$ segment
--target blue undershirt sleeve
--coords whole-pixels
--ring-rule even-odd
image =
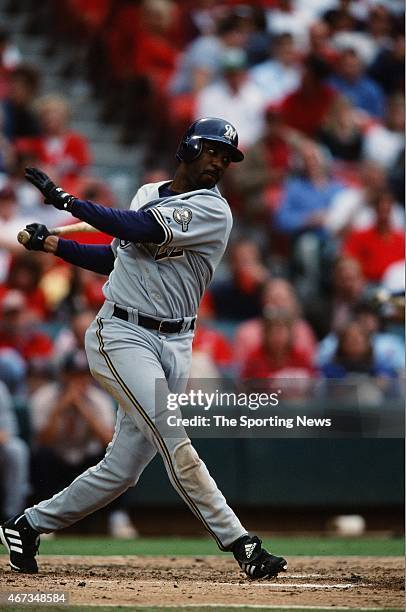
[[[59,238],[57,249],[55,255],[67,262],[103,275],[109,275],[114,266],[115,257],[110,245],[91,245],[81,244],[75,241]]]
[[[165,239],[165,233],[163,228],[154,217],[147,211],[119,210],[102,206],[89,201],[76,199],[73,203],[70,210],[73,216],[87,222],[94,227],[110,235],[125,241],[136,243],[139,242],[150,242],[156,244],[161,244]]]

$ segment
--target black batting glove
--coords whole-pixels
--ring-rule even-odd
[[[37,223],[33,223],[26,226],[25,229],[30,234],[30,238],[27,243],[24,244],[24,247],[28,250],[45,251],[44,247],[44,243],[46,238],[51,235],[48,229],[45,225]]]
[[[48,175],[36,168],[25,168],[25,178],[35,186],[45,197],[44,204],[52,205],[59,210],[65,210],[70,212],[72,204],[76,199],[75,197],[65,192],[62,188],[55,185]]]

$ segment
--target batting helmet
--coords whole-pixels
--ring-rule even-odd
[[[233,125],[222,119],[218,118],[204,118],[196,121],[189,127],[180,143],[176,156],[179,161],[183,161],[187,163],[191,162],[198,158],[202,151],[203,145],[203,141],[212,141],[219,142],[225,145],[229,152],[232,162],[239,162],[244,159],[244,155],[238,148],[238,135],[236,130]]]

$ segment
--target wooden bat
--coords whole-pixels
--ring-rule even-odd
[[[56,227],[49,230],[51,235],[60,236],[74,232],[96,232],[100,230],[98,230],[86,222],[81,222],[72,224],[69,225]],[[18,232],[17,239],[19,243],[24,245],[29,241],[30,237],[30,233],[25,229]]]

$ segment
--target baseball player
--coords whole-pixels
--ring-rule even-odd
[[[223,551],[230,551],[250,579],[270,578],[287,569],[287,561],[264,550],[258,537],[249,535],[223,496],[182,428],[172,437],[161,427],[166,415],[155,403],[155,383],[158,378],[164,381],[167,392],[181,392],[190,367],[193,335],[199,303],[225,250],[232,225],[232,216],[227,202],[221,195],[216,185],[231,162],[241,162],[244,156],[238,148],[238,136],[234,127],[222,118],[204,118],[193,123],[181,141],[177,153],[179,165],[172,181],[142,185],[132,200],[129,211],[115,210],[75,198],[56,186],[46,174],[35,168],[26,168],[26,178],[45,196],[45,203],[69,212],[74,216],[115,237],[110,245],[84,245],[50,235],[46,227],[36,223],[26,226],[31,236],[25,248],[53,253],[68,262],[109,276],[104,288],[105,302],[86,334],[85,343],[91,373],[119,404],[114,436],[102,461],[79,476],[66,488],[49,499],[25,510],[24,514],[12,518],[0,527],[1,540],[10,553],[10,567],[19,572],[36,573],[38,569],[35,557],[39,546],[39,535],[64,528],[106,505],[136,483],[142,472],[158,451],[162,457],[171,483]]]

